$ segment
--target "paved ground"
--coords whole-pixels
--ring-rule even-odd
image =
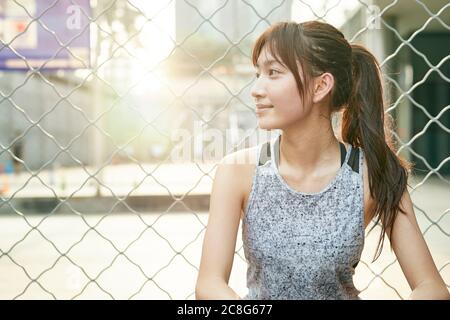
[[[108,216],[86,213],[82,217],[75,215],[55,215],[44,219],[44,215],[29,215],[22,217],[12,213],[0,215],[0,247],[2,254],[0,258],[0,299],[23,298],[53,298],[64,299],[75,298],[97,299],[113,297],[117,299],[137,298],[150,299],[192,299],[200,256],[205,226],[207,222],[207,213],[170,212],[163,215],[154,213],[144,213],[139,217],[132,213],[116,213]],[[450,210],[449,185],[437,179],[430,179],[412,194],[416,215],[437,265],[447,284],[450,284],[450,214]],[[362,263],[356,268],[355,285],[364,290],[360,296],[364,299],[397,299],[409,295],[409,288],[398,264],[389,265],[395,259],[387,246],[376,263],[370,264],[377,240],[376,234],[370,234],[367,238]],[[245,278],[246,266],[241,245],[241,232],[239,229],[236,255],[229,284],[241,295],[246,294]],[[386,268],[381,277],[373,276]],[[430,223],[439,220],[438,226]],[[96,281],[89,283],[88,276]],[[146,224],[153,227],[146,230]],[[38,280],[33,283],[29,278]],[[88,226],[97,226],[94,230]],[[38,225],[37,229],[31,228]]]
[[[96,195],[97,189],[97,183],[90,175],[96,173],[95,177],[104,184],[100,188],[100,196],[107,196],[115,195],[119,197],[126,196],[131,192],[132,195],[154,195],[183,194],[189,192],[189,194],[206,194],[210,192],[213,175],[216,165],[212,163],[166,163],[159,165],[142,163],[140,167],[135,164],[111,165],[105,167],[96,174],[97,169],[90,167],[60,168],[52,170],[44,170],[38,173],[38,176],[34,177],[27,171],[16,175],[0,174],[0,196],[7,199],[14,194],[14,198],[45,197],[52,197],[56,196],[64,198],[69,196],[76,197],[91,197]]]

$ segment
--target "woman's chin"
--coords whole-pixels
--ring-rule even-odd
[[[257,121],[258,128],[262,129],[263,130],[271,130],[276,129],[276,125],[275,127],[273,124],[268,121],[260,120]]]

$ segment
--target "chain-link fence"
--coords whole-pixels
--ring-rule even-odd
[[[257,129],[249,90],[255,78],[250,55],[253,40],[272,23],[282,20],[324,20],[341,29],[349,41],[365,44],[381,61],[391,103],[386,111],[395,121],[395,137],[400,147],[399,152],[415,164],[411,193],[417,218],[442,277],[450,285],[450,204],[448,199],[450,166],[450,121],[449,52],[445,45],[450,39],[450,4],[446,1],[373,1],[193,0],[149,1],[16,0],[0,2],[1,29],[0,128],[0,297],[4,299],[37,298],[193,299],[212,182],[217,163],[223,154],[214,151],[205,159],[210,139],[221,139],[226,153],[259,143],[268,135]],[[367,235],[363,259],[356,269],[355,283],[363,298],[405,298],[410,290],[394,255],[386,248],[376,263],[370,264],[378,234]],[[239,233],[230,285],[242,296],[246,293],[246,265]]]

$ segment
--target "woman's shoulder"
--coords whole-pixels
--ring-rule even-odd
[[[246,194],[248,190],[251,186],[253,174],[257,163],[257,153],[259,149],[259,146],[252,147],[243,149],[230,153],[222,158],[217,167],[216,176],[220,176],[223,177],[222,181],[226,181],[226,187],[234,192],[238,191],[241,196]]]
[[[227,155],[221,160],[220,164],[225,165],[234,165],[238,168],[245,168],[239,165],[250,166],[255,166],[257,162],[258,154],[260,149],[260,145],[256,146],[242,149],[231,153]]]
[[[219,164],[218,169],[222,172],[221,176],[227,176],[226,180],[228,181],[226,189],[232,190],[233,194],[240,199],[241,219],[242,217],[242,210],[246,205],[250,191],[251,191],[253,179],[253,174],[257,164],[259,149],[260,151],[260,145],[243,149],[231,153],[225,156]]]

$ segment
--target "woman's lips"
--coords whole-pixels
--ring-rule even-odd
[[[273,106],[257,105],[256,109],[256,113],[257,115],[262,114],[267,111],[273,108]]]

